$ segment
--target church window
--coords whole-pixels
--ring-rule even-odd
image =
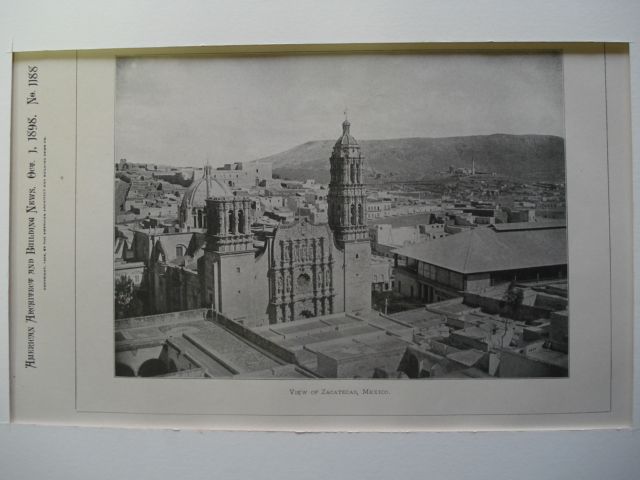
[[[350,171],[351,183],[356,183],[356,169],[354,164],[353,164],[351,165],[350,166]]]
[[[239,233],[246,233],[245,230],[245,217],[244,212],[243,210],[239,210],[238,215],[238,223]]]
[[[355,225],[356,223],[356,208],[355,204],[352,204],[351,207],[351,225]]]
[[[235,226],[236,228],[235,221],[235,214],[233,210],[229,210],[228,215],[228,220],[229,218],[228,225],[228,233],[233,234],[235,234]]]
[[[363,217],[363,211],[362,204],[359,204],[358,207],[358,223],[362,225],[364,224]]]

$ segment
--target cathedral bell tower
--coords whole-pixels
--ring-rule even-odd
[[[333,231],[337,242],[340,246],[350,242],[356,242],[369,241],[366,220],[366,193],[363,181],[363,157],[356,139],[350,134],[350,122],[346,118],[342,125],[343,131],[342,135],[335,144],[330,160],[330,171],[331,177],[328,196],[328,209],[329,225]]]
[[[251,298],[251,290],[254,280],[254,259],[253,236],[251,229],[251,198],[236,196],[220,196],[206,199],[207,229],[204,255],[200,258],[198,266],[203,307],[211,308],[218,314],[222,314],[229,318],[241,321],[250,321],[255,318],[254,305]]]
[[[253,236],[251,230],[251,199],[247,197],[226,196],[222,197],[207,198],[206,202],[207,220],[207,239],[206,250],[214,251],[220,253],[229,253],[249,251],[253,252]]]
[[[345,118],[342,135],[335,144],[330,160],[331,179],[328,192],[329,224],[337,245],[342,252],[342,283],[344,290],[344,300],[343,311],[348,312],[365,312],[371,309],[371,250],[366,218],[366,191],[363,181],[364,172],[363,165],[364,159],[356,140],[350,133],[350,122]]]

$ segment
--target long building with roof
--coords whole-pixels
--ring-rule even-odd
[[[565,222],[527,223],[499,224],[490,227],[473,229],[443,238],[414,244],[393,250],[396,263],[396,290],[403,295],[420,299],[430,303],[460,296],[466,291],[480,291],[495,284],[517,281],[567,278],[567,235]]]

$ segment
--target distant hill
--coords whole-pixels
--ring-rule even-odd
[[[447,171],[450,166],[469,168],[475,158],[476,171],[489,172],[525,181],[542,181],[563,182],[565,173],[565,156],[564,141],[561,137],[544,135],[519,135],[493,134],[495,135],[431,138],[407,138],[383,140],[364,140],[359,142],[366,161],[367,174],[368,178],[411,179],[427,179],[435,173]],[[311,178],[324,183],[329,182],[329,160],[335,140],[324,140],[307,142],[280,153],[256,160],[273,163],[273,172],[285,178],[299,180]]]

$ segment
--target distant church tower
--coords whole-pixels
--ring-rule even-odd
[[[251,231],[251,199],[247,197],[224,196],[220,197],[206,198],[207,222],[207,243],[205,249],[221,253],[238,253],[248,251],[253,252],[253,235]]]
[[[341,246],[348,242],[369,241],[366,218],[366,193],[363,181],[363,158],[356,140],[350,133],[350,122],[346,118],[342,125],[343,131],[342,135],[335,144],[330,160],[330,171],[331,177],[328,196],[329,218],[329,225],[334,232],[337,243]]]
[[[346,117],[342,125],[342,135],[335,144],[330,159],[330,171],[331,177],[328,196],[329,225],[333,232],[336,243],[344,253],[343,271],[344,291],[344,312],[369,311],[371,304],[371,282],[370,273],[371,252],[366,213],[366,190],[363,182],[364,172],[363,164],[364,160],[356,140],[350,133],[350,122]]]
[[[251,229],[251,201],[250,197],[225,196],[206,199],[207,226],[206,241],[203,257],[200,258],[198,267],[203,301],[203,305],[230,318],[242,319],[252,317],[251,288],[254,283],[254,259],[253,236]]]

